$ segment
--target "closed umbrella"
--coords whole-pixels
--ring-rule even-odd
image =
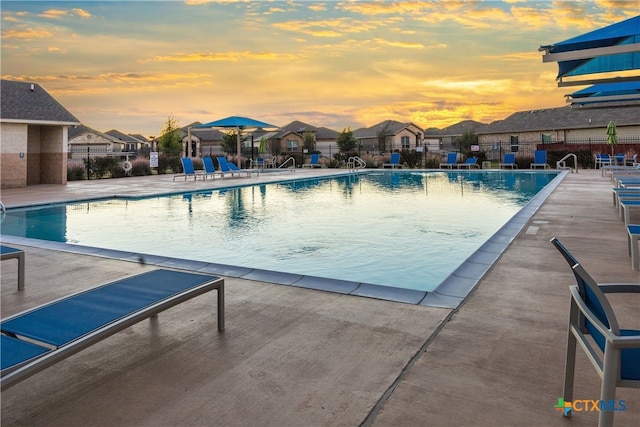
[[[614,122],[610,121],[607,126],[606,135],[607,133],[607,144],[611,146],[611,156],[613,156],[614,149],[613,147],[617,144],[617,140],[616,127]]]
[[[278,127],[267,123],[246,117],[235,116],[231,116],[226,118],[195,126],[195,128],[207,128],[230,129],[235,129],[237,136],[237,150],[238,162],[241,156],[241,131],[249,129],[262,129],[266,130],[271,129],[278,129]]]
[[[267,152],[267,142],[265,138],[263,136],[260,140],[260,143],[258,151],[263,154]]]

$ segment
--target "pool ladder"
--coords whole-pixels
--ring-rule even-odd
[[[556,168],[559,170],[571,170],[573,174],[574,172],[578,174],[578,166],[577,157],[574,153],[569,153],[560,160],[556,162]],[[566,161],[569,157],[573,157],[574,166],[573,170],[570,166],[569,168],[566,164]]]
[[[357,156],[353,156],[348,159],[347,164],[349,171],[353,171],[364,168],[366,167],[366,163],[364,160]]]

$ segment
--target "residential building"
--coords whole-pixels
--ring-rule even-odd
[[[595,152],[605,149],[607,137],[606,129],[611,120],[616,124],[619,150],[624,150],[624,145],[630,145],[635,152],[640,141],[640,107],[632,106],[601,108],[579,108],[568,106],[562,107],[517,112],[502,120],[496,121],[477,131],[480,150],[487,153],[489,159],[501,159],[500,153],[515,152],[517,156],[530,156],[536,148],[548,145],[549,149],[557,149],[561,147],[581,145],[590,147]]]
[[[125,151],[126,144],[117,138],[83,125],[70,127],[68,133],[68,149],[71,159],[77,159],[86,158],[88,155],[92,156],[108,155]]]
[[[115,129],[113,129],[106,132],[105,133],[115,138],[124,144],[123,151],[134,152],[144,147],[149,145],[147,140],[140,140],[132,135],[124,133]]]
[[[281,152],[296,153],[302,153],[305,133],[311,133],[315,140],[315,150],[326,156],[330,156],[338,150],[336,143],[337,138],[339,134],[338,132],[325,127],[316,127],[300,121],[294,121],[282,127],[278,131],[263,136],[268,140],[271,153],[278,154]]]
[[[420,127],[410,122],[400,122],[392,120],[387,120],[370,127],[357,129],[353,133],[354,138],[358,141],[360,150],[369,153],[381,153],[415,149],[418,147],[423,147],[423,142],[424,130]]]

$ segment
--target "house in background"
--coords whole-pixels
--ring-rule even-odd
[[[140,140],[132,135],[121,132],[115,129],[113,129],[104,133],[111,136],[124,144],[123,151],[130,152],[134,152],[144,147],[149,145],[148,141],[144,140]]]
[[[78,159],[85,158],[89,155],[93,156],[106,155],[126,151],[124,142],[108,134],[104,133],[83,125],[69,128],[68,136],[69,154],[72,159]]]
[[[357,129],[353,133],[354,138],[358,141],[360,150],[370,153],[385,153],[403,150],[417,149],[417,147],[423,147],[423,142],[424,130],[420,127],[410,122],[400,122],[392,120],[387,120],[370,127]]]
[[[2,140],[0,146],[0,161],[1,165],[0,188],[10,188],[41,184],[67,184],[67,174],[68,130],[70,126],[79,126],[81,122],[38,84],[4,80],[0,80],[1,101],[0,112],[0,133]]]
[[[295,153],[302,153],[304,138],[305,133],[310,133],[314,136],[315,142],[315,150],[326,156],[330,156],[338,150],[336,143],[339,133],[326,127],[316,127],[300,121],[294,121],[282,127],[278,131],[259,136],[266,138],[269,142],[270,153],[274,155],[282,152]]]
[[[550,149],[568,148],[569,150],[587,146],[595,152],[608,151],[606,145],[607,135],[606,130],[609,122],[613,121],[617,127],[618,145],[617,150],[625,151],[625,144],[637,153],[640,142],[640,109],[636,106],[600,108],[578,108],[568,106],[564,107],[517,112],[502,120],[496,121],[477,131],[480,150],[487,153],[489,159],[501,159],[500,153],[513,152],[518,156],[531,156],[535,149],[548,144]]]
[[[201,122],[195,122],[182,128],[181,129],[183,147],[183,152],[186,157],[203,157],[208,156],[212,157],[221,156],[225,154],[222,148],[222,143],[224,139],[224,133],[219,130],[203,128],[195,128]],[[191,138],[191,143],[188,144],[189,138]]]

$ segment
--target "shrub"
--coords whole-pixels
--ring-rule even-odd
[[[152,174],[150,166],[150,160],[145,158],[135,159],[135,160],[131,161],[132,166],[131,173],[132,176],[139,176],[150,175]]]
[[[124,171],[122,163],[118,162],[117,164],[111,165],[109,171],[112,178],[120,178],[125,176],[126,172]]]
[[[169,156],[161,154],[158,159],[158,174],[164,174],[172,172],[174,173],[178,173],[182,172],[182,168],[180,158],[176,156]]]
[[[78,165],[67,166],[67,180],[69,181],[82,180],[86,179],[86,171],[84,166]]]

